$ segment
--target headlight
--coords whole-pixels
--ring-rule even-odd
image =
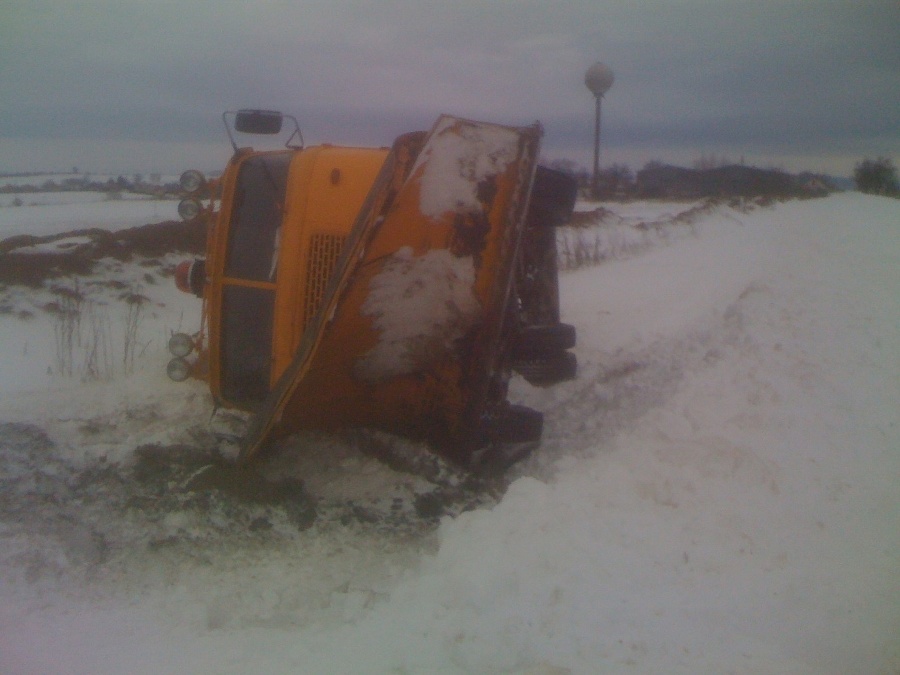
[[[168,341],[168,349],[175,357],[186,357],[194,350],[194,341],[190,336],[184,333],[174,333]]]
[[[191,221],[198,217],[202,210],[202,206],[198,199],[188,198],[180,201],[177,208],[178,213],[181,218],[186,221]]]
[[[183,358],[179,357],[175,357],[168,362],[167,369],[167,374],[170,379],[176,382],[180,382],[185,380],[189,377],[191,369],[187,361]]]
[[[183,192],[192,193],[199,191],[206,183],[206,178],[199,170],[187,170],[180,175],[179,184]]]

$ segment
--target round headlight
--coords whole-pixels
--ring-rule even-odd
[[[175,357],[168,362],[167,369],[167,374],[170,379],[176,382],[180,382],[185,380],[189,377],[191,369],[187,361],[183,358],[179,357]]]
[[[202,204],[196,199],[192,198],[188,198],[180,201],[177,208],[178,213],[181,218],[186,221],[191,221],[198,217],[202,210]]]
[[[199,170],[187,170],[180,175],[179,184],[182,190],[188,193],[193,193],[201,189],[206,183],[205,177]]]
[[[184,333],[175,333],[170,338],[168,342],[168,349],[175,357],[185,357],[193,351],[194,347],[194,341],[190,336]]]

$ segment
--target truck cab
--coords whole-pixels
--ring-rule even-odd
[[[217,184],[219,209],[205,212],[195,207],[193,211],[209,220],[206,257],[181,270],[181,287],[203,297],[205,322],[201,347],[202,368],[195,368],[196,374],[204,373],[217,404],[249,411],[265,397],[294,354],[307,325],[321,303],[329,279],[357,215],[388,154],[388,149],[328,146],[289,146],[279,150],[255,150],[235,145],[235,151]],[[271,133],[274,113],[270,111],[238,111],[235,125],[244,133]],[[200,192],[204,182],[193,173],[194,183],[189,185],[192,195]]]

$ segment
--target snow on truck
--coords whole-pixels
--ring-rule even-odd
[[[179,264],[175,283],[203,299],[202,326],[194,336],[176,332],[170,340],[169,376],[178,381],[191,376],[206,378],[218,408],[245,410],[248,422],[239,439],[239,462],[247,462],[275,440],[304,429],[373,428],[425,441],[439,453],[465,467],[506,465],[536,443],[542,435],[542,413],[507,401],[508,381],[515,370],[534,385],[544,386],[575,377],[574,327],[560,322],[554,227],[570,219],[578,187],[569,176],[537,165],[541,126],[510,127],[441,115],[430,131],[402,134],[390,149],[328,146],[304,147],[297,119],[267,110],[242,110],[222,115],[235,152],[220,179],[209,181],[197,171],[185,171],[180,184],[188,195],[178,207],[183,219],[206,218],[208,233],[205,258]],[[258,150],[237,145],[234,134],[281,134],[286,118],[294,127],[282,150]]]

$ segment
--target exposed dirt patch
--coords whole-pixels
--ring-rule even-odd
[[[379,536],[420,538],[434,531],[442,516],[493,502],[502,485],[466,480],[447,469],[435,468],[427,480],[400,471],[393,473],[383,495],[373,498],[352,494],[315,495],[307,488],[306,480],[263,463],[243,468],[223,457],[212,438],[199,438],[197,443],[168,445],[152,444],[135,447],[131,459],[121,463],[99,459],[83,464],[71,460],[41,428],[30,424],[0,423],[0,566],[12,573],[24,573],[29,580],[73,574],[90,576],[100,565],[111,569],[136,551],[157,552],[187,547],[196,554],[215,549],[226,540],[236,545],[263,546],[348,528]],[[344,459],[362,450],[382,458],[393,453],[392,464],[401,461],[382,436],[359,434]],[[87,422],[78,430],[88,438],[104,432],[101,421]],[[402,489],[410,480],[422,483],[417,490]]]
[[[151,266],[167,253],[178,252],[199,255],[205,251],[206,229],[202,222],[167,221],[113,232],[96,228],[86,229],[45,236],[19,235],[0,241],[0,284],[40,287],[48,280],[72,275],[85,276],[91,274],[99,260],[110,258],[121,261],[129,261],[140,258],[147,259],[147,267]],[[47,252],[48,247],[56,249]]]

